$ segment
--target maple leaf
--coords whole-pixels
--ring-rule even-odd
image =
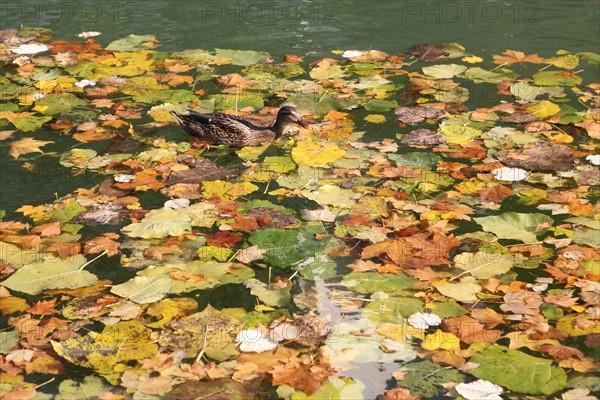
[[[89,239],[84,242],[83,253],[86,255],[100,253],[107,251],[108,258],[120,253],[120,243],[111,239],[115,239],[114,234],[106,234],[102,236],[97,236],[93,238]]]
[[[40,225],[37,226],[30,231],[32,233],[36,233],[43,237],[53,236],[60,235],[61,231],[60,226],[60,221],[56,221],[54,222],[48,223]]]
[[[53,314],[57,312],[55,309],[56,305],[56,298],[44,301],[39,301],[34,304],[34,306],[30,307],[27,311],[32,314],[37,315],[48,315]]]
[[[469,344],[476,343],[494,343],[500,339],[502,335],[502,331],[498,330],[485,329],[485,326],[474,319],[465,315],[449,318],[444,320],[441,325],[441,329],[445,332],[451,333],[460,338],[462,342]]]
[[[27,137],[10,143],[10,148],[9,153],[12,157],[17,158],[21,155],[31,153],[33,152],[44,153],[40,148],[41,147],[54,142],[52,141],[47,141],[37,140],[30,137]]]
[[[393,239],[394,240],[387,240],[382,242],[369,245],[364,248],[361,254],[361,258],[366,259],[376,257],[384,253],[395,263],[401,265],[407,261],[412,252],[410,246],[405,241]]]
[[[169,254],[183,254],[183,251],[179,247],[175,246],[149,246],[144,252],[145,257],[153,258],[157,260],[162,260],[164,255]]]
[[[294,358],[286,360],[274,367],[269,371],[272,377],[273,385],[287,384],[295,389],[303,392],[309,396],[318,390],[322,385],[334,372],[329,365],[313,364],[308,361]]]
[[[539,64],[544,62],[544,59],[539,57],[537,54],[526,55],[522,51],[506,50],[500,55],[493,55],[493,59],[495,64],[507,64],[522,63],[526,62]]]
[[[53,253],[57,255],[62,259],[65,259],[75,255],[80,254],[81,250],[81,247],[79,243],[73,242],[61,243],[63,242],[57,242],[51,244],[44,249],[44,251]]]

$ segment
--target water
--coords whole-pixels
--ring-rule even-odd
[[[404,1],[314,0],[180,1],[15,1],[7,0],[0,5],[0,21],[3,27],[40,26],[51,28],[59,39],[74,39],[81,31],[98,31],[103,33],[97,39],[105,45],[114,40],[130,34],[152,34],[164,43],[160,50],[171,51],[192,48],[230,48],[268,51],[277,59],[288,53],[308,55],[310,59],[331,55],[330,50],[371,48],[400,54],[413,44],[433,42],[458,42],[475,55],[488,55],[514,49],[549,57],[557,50],[600,52],[600,9],[596,0],[531,1]],[[35,204],[51,201],[77,187],[90,186],[98,180],[90,176],[72,176],[69,170],[58,165],[52,160],[39,161],[37,177],[34,178],[6,155],[6,148],[0,151],[3,188],[1,207],[10,213],[24,203]]]
[[[600,52],[600,9],[596,0],[530,1],[449,1],[349,0],[327,1],[294,0],[206,1],[202,0],[166,1],[39,1],[7,1],[0,4],[0,19],[3,28],[16,28],[20,26],[43,26],[53,29],[57,39],[74,39],[81,31],[99,31],[103,34],[96,39],[104,44],[131,34],[153,34],[164,44],[158,50],[171,51],[195,48],[211,49],[218,48],[247,49],[267,51],[277,60],[287,53],[306,55],[308,61],[331,55],[330,50],[364,49],[373,48],[393,54],[402,53],[414,44],[438,42],[458,42],[472,54],[490,57],[507,49],[515,49],[549,58],[558,50]],[[35,160],[37,170],[34,174],[24,170],[21,163],[8,156],[5,146],[0,148],[2,193],[0,209],[6,209],[10,217],[14,216],[14,210],[23,204],[38,204],[52,201],[78,187],[91,187],[103,178],[94,174],[73,175],[70,170],[59,165],[54,157],[43,157]],[[375,380],[387,377],[390,373],[375,373],[370,393],[379,393],[386,383]],[[389,123],[381,134],[389,137],[393,136],[394,126]],[[51,140],[61,142],[56,132],[44,132],[55,137]]]

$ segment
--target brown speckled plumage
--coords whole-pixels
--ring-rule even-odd
[[[279,111],[274,125],[269,127],[264,127],[258,126],[242,118],[226,114],[217,113],[205,114],[191,111],[187,114],[183,114],[172,112],[171,113],[185,132],[202,140],[217,144],[225,144],[239,146],[257,146],[277,139],[281,136],[286,125],[290,123],[295,123],[305,127],[307,126],[294,107],[284,106]]]

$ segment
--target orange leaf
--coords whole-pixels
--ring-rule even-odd
[[[543,63],[544,59],[540,58],[537,54],[525,55],[523,52],[511,50],[507,50],[501,54],[504,55],[493,55],[493,59],[495,64],[510,64],[527,62],[532,63]]]

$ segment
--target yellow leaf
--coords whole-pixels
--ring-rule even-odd
[[[440,130],[446,138],[446,142],[450,144],[454,144],[463,145],[467,144],[482,133],[481,131],[467,126],[455,125],[444,125],[440,127]]]
[[[301,166],[306,165],[321,165],[336,161],[342,157],[345,153],[345,150],[341,149],[332,143],[324,142],[315,142],[310,138],[297,142],[296,146],[291,150],[292,157],[295,163]]]
[[[259,187],[249,182],[243,182],[235,183],[218,180],[203,183],[202,191],[202,195],[207,199],[217,196],[223,200],[234,200],[239,197],[243,196],[258,190]]]
[[[462,58],[462,61],[473,64],[482,62],[483,60],[483,58],[476,56],[468,56]]]
[[[413,327],[407,324],[400,324],[385,323],[377,327],[376,331],[379,334],[400,343],[406,342],[414,338],[423,340],[425,336],[425,331],[422,329]]]
[[[354,194],[352,190],[348,189],[343,189],[337,186],[333,185],[324,185],[319,188],[318,194],[314,200],[322,205],[331,205],[336,207],[351,208],[356,202],[351,198]]]
[[[447,350],[452,350],[460,348],[460,338],[451,333],[438,330],[432,334],[426,335],[425,340],[421,343],[421,347],[427,350],[436,350],[440,349]]]
[[[544,101],[531,105],[527,108],[527,112],[531,114],[536,116],[541,119],[544,119],[550,116],[554,115],[560,111],[560,107],[553,103],[548,101]]]
[[[574,138],[568,134],[562,133],[544,132],[542,133],[554,142],[559,143],[568,144],[573,142]]]
[[[475,193],[486,186],[486,183],[482,181],[476,180],[469,180],[471,181],[466,181],[459,184],[455,185],[455,187],[460,193],[465,194],[471,194]]]
[[[378,114],[369,114],[371,115],[367,115],[364,119],[365,121],[378,124],[381,124],[386,122],[386,119],[384,115]]]
[[[570,54],[564,56],[549,58],[545,59],[545,62],[559,68],[568,69],[572,69],[576,68],[579,64],[579,59],[577,56]]]
[[[42,205],[38,206],[24,205],[19,208],[15,211],[23,213],[24,216],[29,216],[36,222],[44,219],[48,216],[45,211],[45,206]]]
[[[43,151],[39,148],[47,144],[55,143],[51,141],[43,141],[34,139],[30,137],[27,137],[20,140],[10,143],[10,147],[9,154],[15,158],[18,158],[20,155],[34,152],[43,153]]]

